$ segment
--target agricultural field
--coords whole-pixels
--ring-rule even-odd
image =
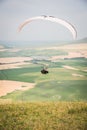
[[[9,99],[13,101],[87,101],[87,50],[87,43],[77,44],[73,43],[75,44],[65,44],[60,46],[46,47],[48,46],[35,48],[30,47],[26,48],[16,47],[8,47],[4,46],[3,48],[1,45],[0,54],[0,78],[1,94],[3,90],[6,93],[1,95],[0,96],[1,99]],[[45,75],[41,74],[40,70],[44,67],[48,69],[49,73]],[[25,83],[29,83],[33,84],[33,88],[30,86],[31,89],[27,89],[28,85]],[[20,84],[17,82],[21,82],[21,86],[17,85]],[[16,84],[12,90],[13,86],[12,84]],[[7,91],[11,89],[12,91]],[[6,84],[8,84],[7,86],[6,88]],[[21,88],[21,89],[18,88],[22,87]]]

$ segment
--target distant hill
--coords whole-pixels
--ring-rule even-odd
[[[10,42],[4,41],[0,41],[0,45],[4,47],[5,48],[9,48],[8,43]]]
[[[87,43],[87,37],[85,38],[73,41],[70,43]]]
[[[83,43],[87,43],[87,37],[79,40],[78,41],[78,42]]]
[[[29,47],[33,48],[40,47],[56,46],[68,44],[76,44],[83,43],[87,43],[87,37],[82,39],[71,41],[49,41],[51,40],[47,41],[0,41],[0,45],[5,46],[3,47],[8,48],[19,47],[17,48],[23,47],[21,48],[25,47]]]

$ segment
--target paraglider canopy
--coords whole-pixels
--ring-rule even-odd
[[[32,21],[39,20],[47,20],[48,21],[57,23],[63,25],[65,27],[72,33],[73,39],[76,39],[77,35],[77,32],[74,26],[70,23],[62,19],[54,17],[55,16],[49,16],[43,15],[41,16],[33,17],[26,20],[21,24],[20,25],[18,29],[19,33],[21,31],[24,26],[32,22]]]

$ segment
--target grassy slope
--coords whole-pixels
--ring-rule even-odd
[[[24,102],[26,103],[16,103],[8,104],[10,103],[1,104],[0,102],[0,130],[87,130],[87,103],[83,102],[36,102],[32,103],[26,102],[28,103]]]

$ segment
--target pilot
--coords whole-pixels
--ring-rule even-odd
[[[45,74],[49,73],[46,69],[42,69],[41,72],[43,74]]]

